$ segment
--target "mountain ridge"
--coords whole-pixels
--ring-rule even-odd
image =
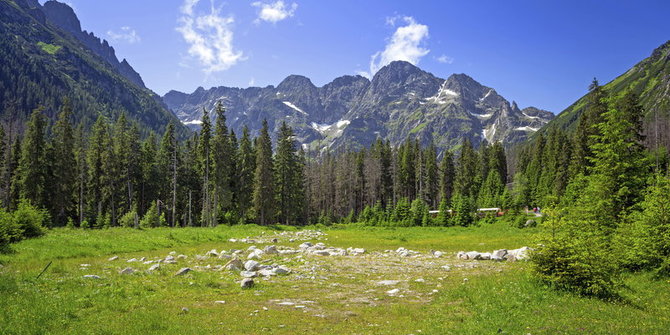
[[[377,71],[371,80],[359,75],[347,75],[338,77],[320,87],[315,86],[308,77],[300,75],[289,75],[276,86],[237,88],[221,86],[208,89],[199,87],[190,94],[173,90],[165,94],[162,99],[183,123],[196,127],[203,107],[211,111],[219,100],[227,108],[227,121],[237,133],[243,125],[248,125],[254,134],[259,130],[262,119],[267,118],[271,128],[277,128],[282,121],[288,122],[296,131],[297,139],[310,150],[336,149],[342,147],[362,147],[370,145],[378,136],[396,145],[409,138],[415,138],[424,144],[434,142],[439,149],[453,149],[461,143],[463,137],[467,137],[477,145],[483,140],[491,143],[499,141],[510,144],[524,140],[528,134],[537,130],[553,117],[552,113],[535,108],[524,111],[518,108],[515,102],[508,102],[492,88],[482,85],[466,74],[452,74],[446,79],[442,79],[407,62],[395,61]]]

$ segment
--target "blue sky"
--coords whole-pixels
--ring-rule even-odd
[[[275,85],[291,73],[310,77],[315,85],[321,86],[344,74],[370,73],[394,59],[408,60],[439,77],[446,78],[453,73],[466,73],[481,83],[494,88],[507,99],[517,101],[520,107],[533,106],[559,112],[584,94],[592,78],[596,77],[604,84],[652,53],[653,49],[670,39],[667,15],[670,11],[670,1],[499,1],[458,1],[250,0],[116,0],[112,1],[66,0],[74,8],[84,28],[111,42],[120,59],[126,58],[142,76],[147,86],[161,95],[172,89],[190,93],[198,87],[227,86],[241,87]]]

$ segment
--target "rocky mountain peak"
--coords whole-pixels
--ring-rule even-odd
[[[281,82],[276,88],[281,92],[292,92],[298,90],[309,90],[316,89],[316,86],[312,83],[310,79],[304,76],[298,75],[290,75]]]
[[[49,0],[43,5],[43,10],[50,21],[59,27],[70,33],[77,34],[81,34],[82,31],[80,22],[73,9],[69,5],[53,0]]]

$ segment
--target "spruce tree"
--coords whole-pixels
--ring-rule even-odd
[[[226,123],[225,109],[219,101],[216,106],[216,118],[214,134],[212,141],[212,148],[214,188],[214,201],[216,204],[216,213],[220,213],[232,210],[232,200],[233,196],[231,188],[232,179],[234,171],[233,166],[234,157],[235,153],[232,147],[230,136]]]
[[[283,121],[278,134],[277,152],[274,163],[275,191],[277,202],[279,207],[277,212],[280,222],[287,225],[293,223],[302,223],[303,219],[304,206],[303,167],[299,157],[296,153],[295,140],[293,130]]]
[[[241,217],[245,219],[250,216],[249,210],[252,206],[253,193],[254,187],[254,178],[256,162],[256,155],[253,147],[248,128],[244,126],[238,152],[238,173],[236,178],[238,182],[237,193],[238,210]]]
[[[54,135],[52,145],[54,151],[53,172],[53,189],[54,189],[52,202],[53,206],[51,213],[55,223],[61,225],[65,225],[68,219],[74,215],[75,211],[75,206],[74,202],[76,189],[77,170],[77,166],[74,153],[75,141],[74,135],[71,123],[72,109],[69,99],[65,99],[59,113],[58,118],[53,131]]]
[[[200,173],[202,177],[202,209],[201,220],[202,226],[215,226],[215,216],[212,199],[212,188],[211,177],[213,161],[212,159],[211,140],[211,125],[207,110],[203,108],[203,113],[198,147],[199,149],[199,157]]]
[[[440,203],[444,202],[448,205],[450,204],[454,189],[455,170],[453,158],[453,154],[449,151],[445,151],[440,166]]]
[[[28,200],[33,206],[40,207],[44,206],[46,199],[46,176],[47,168],[46,155],[47,145],[45,137],[46,123],[46,119],[40,109],[34,110],[28,123],[22,146],[19,164],[18,179],[19,193],[21,198]]]
[[[270,224],[274,221],[276,213],[275,204],[275,197],[274,164],[272,154],[272,144],[269,132],[267,120],[264,120],[260,134],[256,141],[256,168],[254,178],[253,204],[257,222],[262,225]]]

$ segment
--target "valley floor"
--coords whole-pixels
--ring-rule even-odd
[[[530,274],[530,263],[459,260],[454,255],[461,250],[488,251],[532,246],[536,229],[518,229],[498,223],[481,227],[459,228],[377,228],[343,227],[322,228],[323,234],[286,227],[237,226],[233,227],[135,230],[128,229],[82,230],[54,229],[42,238],[24,241],[14,246],[15,253],[0,256],[0,334],[296,334],[307,332],[318,334],[582,334],[664,334],[670,327],[670,283],[641,273],[627,277],[623,301],[616,303],[578,297],[569,293],[555,291],[535,281]],[[257,261],[262,264],[284,266],[292,270],[290,274],[255,278],[256,284],[252,289],[240,289],[240,273],[222,268],[230,259],[204,255],[211,250],[243,250],[244,262],[250,245],[261,249],[272,244],[284,254],[265,254]],[[364,248],[366,252],[358,254],[321,256],[298,248],[304,241],[336,248]],[[164,260],[173,253],[175,264],[161,263],[157,271],[146,271],[159,259]],[[185,266],[195,270],[183,275],[174,274]],[[35,279],[49,262],[54,262],[40,278]],[[129,266],[135,271],[131,274],[118,273]],[[84,278],[87,274],[101,278]],[[445,252],[441,256],[430,251]]]

